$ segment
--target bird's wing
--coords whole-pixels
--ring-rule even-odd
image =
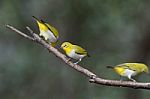
[[[133,68],[129,68],[131,67],[125,63],[117,65],[119,67],[123,67],[125,69],[131,69]]]
[[[128,65],[126,64],[123,66],[128,67],[126,68],[134,71],[138,71],[135,65],[132,64]]]
[[[75,45],[74,44],[75,53],[78,54],[83,55],[87,55],[87,51],[79,46]]]
[[[57,29],[50,25],[51,24],[46,23],[45,24],[48,28],[54,35],[57,39],[59,35]]]
[[[32,16],[37,22],[41,23],[47,27],[48,29],[49,30],[53,33],[56,38],[58,38],[59,35],[57,30],[53,27],[44,21],[42,20],[40,20],[34,16]]]
[[[41,22],[37,17],[33,16],[32,16],[34,20],[35,20],[39,22]]]
[[[45,25],[48,29],[49,30],[53,33],[56,38],[58,38],[59,35],[57,30],[49,24],[44,21],[41,19],[42,20],[38,20],[38,21]],[[38,18],[34,17],[36,19],[37,21],[37,19]]]
[[[42,22],[53,34],[53,32],[50,27],[52,27],[50,25],[41,19],[40,22],[41,20],[41,24]]]

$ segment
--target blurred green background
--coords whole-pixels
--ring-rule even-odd
[[[119,79],[119,76],[114,73],[113,71],[106,68],[107,65],[114,65],[126,62],[142,62],[150,65],[150,0],[0,0],[0,70],[0,99],[149,99],[150,91],[146,90],[139,90],[127,88],[119,88],[100,85],[92,84],[89,83],[87,78],[82,75],[78,72],[69,67],[63,62],[45,49],[39,45],[28,40],[8,29],[3,25],[10,24],[24,32],[28,33],[25,27],[29,26],[37,33],[39,33],[36,22],[32,18],[33,15],[44,20],[57,28],[60,34],[60,43],[67,41],[80,45],[88,51],[91,57],[83,59],[83,61],[79,64],[92,71],[101,77],[108,79]],[[150,77],[147,75],[142,75],[135,79],[142,82],[150,82]],[[59,50],[63,52],[60,48]],[[57,48],[59,48],[59,44]]]

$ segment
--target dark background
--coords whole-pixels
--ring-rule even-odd
[[[141,62],[146,64],[150,64],[150,0],[0,0],[0,99],[149,99],[150,95],[150,91],[146,90],[141,90],[126,88],[120,88],[98,85],[89,83],[87,78],[66,65],[66,64],[45,49],[39,45],[32,42],[11,31],[4,26],[6,24],[10,24],[24,32],[28,33],[25,27],[29,26],[37,33],[39,33],[36,22],[32,19],[32,15],[42,19],[51,24],[58,29],[60,35],[58,47],[59,49],[60,44],[65,41],[69,41],[73,43],[81,46],[87,50],[91,56],[90,58],[86,58],[79,64],[92,71],[101,77],[108,79],[113,79],[120,80],[119,76],[112,71],[106,68],[107,65],[114,65],[126,62]],[[143,82],[150,82],[150,77],[144,74],[134,78],[138,81]],[[60,48],[59,50],[63,52]]]

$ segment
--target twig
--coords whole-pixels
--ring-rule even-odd
[[[22,32],[15,28],[9,25],[6,25],[6,27],[10,29],[24,37],[30,40],[34,41],[34,38],[31,37]]]
[[[33,38],[18,30],[12,26],[8,25],[6,25],[6,27],[21,35],[26,38],[32,41],[36,41],[35,42],[40,44],[50,52],[52,52],[52,53],[63,61],[69,66],[73,68],[77,71],[80,72],[91,79],[88,80],[92,83],[93,83],[109,86],[123,87],[127,87],[137,89],[146,89],[150,90],[150,83],[141,83],[137,82],[125,81],[109,80],[98,77],[98,76],[87,69],[84,68],[78,65],[76,65],[70,61],[68,61],[68,59],[65,55],[60,52],[55,48],[51,46],[51,45],[47,43],[40,37],[38,37],[40,36],[36,34],[28,27],[26,27],[30,33],[33,37]]]

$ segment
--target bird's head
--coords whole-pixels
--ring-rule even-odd
[[[72,47],[72,44],[68,42],[64,42],[63,44],[62,42],[61,48],[64,50],[68,49],[71,45]]]
[[[149,71],[147,66],[143,66],[143,72],[144,72],[148,74],[149,74]]]

